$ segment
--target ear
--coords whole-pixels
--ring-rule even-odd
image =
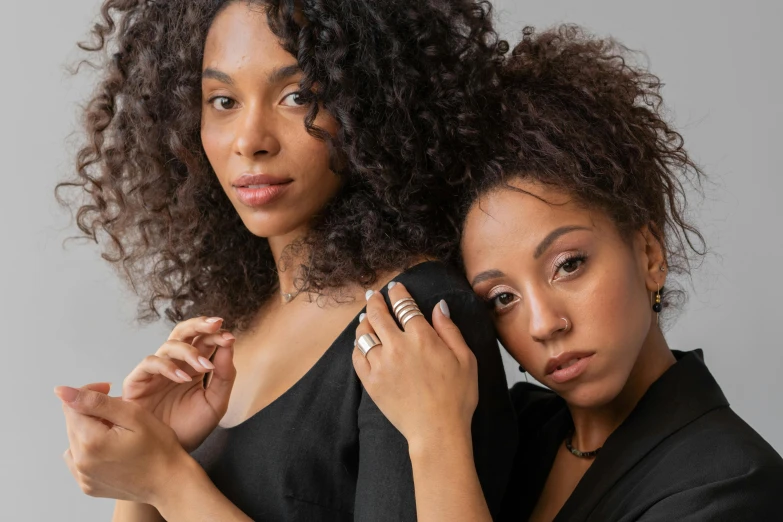
[[[657,231],[657,227],[653,223],[646,225],[639,230],[641,237],[644,241],[643,250],[643,269],[645,273],[646,284],[648,291],[653,292],[664,286],[668,272],[668,268],[662,234]]]

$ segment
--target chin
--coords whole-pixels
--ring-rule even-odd
[[[569,389],[560,391],[555,388],[552,389],[565,400],[569,405],[585,409],[602,407],[612,402],[619,394],[623,387],[605,379],[600,380],[593,382],[578,383]]]
[[[250,233],[258,237],[268,238],[282,236],[286,235],[300,228],[299,220],[293,219],[293,216],[274,215],[277,213],[264,212],[264,215],[254,214],[240,214],[243,223]]]

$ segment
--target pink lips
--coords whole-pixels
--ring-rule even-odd
[[[589,364],[593,357],[594,353],[580,352],[568,352],[551,359],[548,363],[546,369],[546,375],[551,377],[554,382],[561,384],[576,378],[583,373]]]
[[[250,207],[258,207],[266,205],[279,198],[287,189],[294,180],[263,174],[244,174],[233,183],[237,196],[241,203]]]

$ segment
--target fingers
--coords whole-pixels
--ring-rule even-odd
[[[366,312],[360,315],[360,323],[356,330],[356,342],[364,335],[372,333],[379,337],[379,339],[383,344],[383,340],[378,335],[370,321]],[[383,346],[377,346],[373,348],[365,355],[359,350],[358,343],[356,349],[360,355],[362,355],[368,363],[370,365],[379,361],[380,353],[383,349]]]
[[[207,401],[218,414],[221,418],[227,408],[230,395],[236,376],[236,369],[233,362],[234,347],[233,342],[225,346],[219,347],[213,358],[214,368],[211,379],[208,386],[205,391],[205,397]]]
[[[159,375],[179,384],[193,381],[191,375],[181,368],[174,360],[151,355],[146,357],[125,379],[123,383],[123,397],[126,399],[133,399],[129,394],[135,385],[146,383],[153,377]]]
[[[87,384],[81,388],[94,391],[105,394],[109,393],[111,387],[111,383],[102,382],[95,383]]]
[[[88,389],[77,389],[65,386],[57,386],[54,393],[67,405],[66,412],[67,420],[74,422],[77,427],[88,435],[93,435],[96,431],[103,432],[110,429],[99,420],[104,418],[113,424],[132,431],[137,427],[137,416],[140,409],[133,403]],[[69,415],[69,410],[82,415],[77,416]]]
[[[445,300],[442,300],[434,307],[432,316],[433,320],[433,326],[438,335],[451,350],[460,362],[464,365],[468,365],[475,362],[475,356],[465,342],[461,332],[451,319],[448,304]]]
[[[382,343],[390,341],[400,334],[401,332],[387,305],[385,300],[380,292],[374,292],[371,294],[369,290],[367,294],[366,318],[370,323],[372,328],[378,336]]]
[[[402,283],[392,282],[389,288],[389,296],[392,307],[392,313],[394,313],[394,307],[401,299],[413,298]],[[407,320],[404,329],[407,332],[421,332],[430,329],[429,323],[423,315],[417,315]],[[403,305],[402,306],[407,306],[416,302]]]
[[[176,325],[169,336],[168,340],[179,341],[187,343],[191,343],[198,335],[213,334],[219,331],[223,322],[222,318],[212,317],[199,317],[180,322]]]

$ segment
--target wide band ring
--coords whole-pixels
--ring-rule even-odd
[[[399,300],[395,302],[392,306],[393,313],[396,315],[399,315],[399,310],[406,305],[411,304],[417,306],[415,301],[412,297],[407,297]]]
[[[365,357],[373,348],[382,344],[376,335],[372,333],[368,333],[361,336],[357,339],[357,346]]]
[[[419,307],[414,303],[406,303],[406,305],[400,307],[395,313],[396,318],[400,321],[402,317],[411,311],[420,311]]]
[[[417,309],[407,313],[405,316],[401,318],[400,323],[404,331],[406,323],[408,322],[412,319],[419,316],[424,316],[422,312],[418,309]]]

